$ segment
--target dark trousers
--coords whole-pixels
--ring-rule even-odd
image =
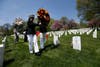
[[[28,42],[27,38],[27,34],[24,34],[24,42]]]
[[[15,42],[16,44],[19,40],[19,35],[18,37],[17,33],[15,33]]]

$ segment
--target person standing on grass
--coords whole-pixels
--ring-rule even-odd
[[[34,46],[34,51],[36,55],[40,56],[39,48],[38,47],[37,38],[36,34],[35,27],[39,25],[35,23],[34,22],[34,15],[30,15],[27,23],[27,34],[29,45],[29,52],[32,53],[33,53],[33,46]],[[33,45],[33,44],[34,44],[34,45]]]
[[[43,8],[41,8],[37,11],[38,23],[39,24],[41,25],[39,25],[40,29],[40,46],[41,50],[40,48],[41,51],[45,49],[44,45],[46,37],[47,27],[50,21],[50,16],[48,12],[48,11]]]
[[[21,25],[23,24],[23,21],[20,17],[15,19],[14,27],[14,31],[15,43],[19,42],[19,38],[20,26]]]
[[[15,27],[14,30],[14,43],[17,43],[19,40],[19,34],[16,29]]]

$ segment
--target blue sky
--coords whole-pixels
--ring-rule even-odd
[[[43,8],[47,9],[50,14],[51,17],[55,19],[59,19],[63,16],[65,16],[69,18],[70,19],[74,19],[75,21],[79,21],[78,17],[77,16],[76,4],[76,0],[0,0],[0,25],[3,25],[4,23],[8,23],[12,24],[14,20],[16,17],[20,17],[25,20],[27,20],[29,15],[31,14],[35,14],[36,15],[37,10],[42,7]]]

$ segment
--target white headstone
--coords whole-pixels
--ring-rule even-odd
[[[75,36],[77,33],[77,31],[74,31]]]
[[[58,45],[59,43],[58,35],[55,34],[53,39],[54,45]]]
[[[59,34],[59,39],[61,36],[61,34]]]
[[[81,37],[79,36],[74,36],[72,39],[72,41],[73,49],[80,50],[81,50]]]
[[[93,33],[93,38],[97,38],[97,29],[95,29],[95,31]]]
[[[65,37],[67,35],[67,31],[65,31]]]
[[[82,35],[82,31],[80,31],[80,35]]]
[[[94,29],[90,29],[87,33],[88,36],[93,30]]]
[[[3,67],[3,62],[4,50],[4,44],[1,44],[0,47],[0,67]]]
[[[51,38],[52,34],[50,31],[50,34],[49,32]]]
[[[69,29],[68,33],[71,34],[71,31]]]

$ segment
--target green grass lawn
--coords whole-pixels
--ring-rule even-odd
[[[3,37],[1,35],[0,37],[0,44],[2,44],[2,41]]]
[[[53,43],[52,38],[53,37],[50,37],[45,46],[46,46],[46,50],[44,50],[41,56],[36,56],[33,54],[29,54],[28,45],[29,44],[22,41],[24,40],[20,39],[20,42],[16,44],[14,44],[13,37],[9,37],[7,38],[7,42],[5,48],[4,63],[4,67],[100,67],[100,31],[98,31],[98,38],[96,39],[93,38],[91,34],[89,35],[83,34],[85,35],[81,35],[82,41],[82,50],[80,51],[72,49],[71,43],[72,39],[72,36],[75,36],[73,35],[62,36],[60,39],[60,45],[56,48],[52,48]]]

